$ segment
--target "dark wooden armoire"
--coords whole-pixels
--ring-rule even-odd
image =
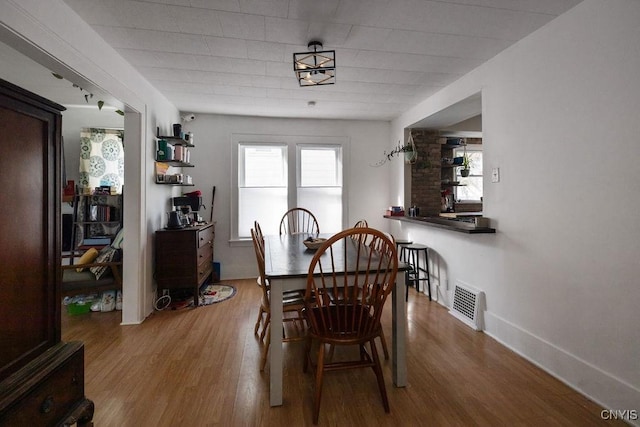
[[[61,342],[61,167],[62,159],[61,136],[63,107],[0,79],[0,426],[44,426],[66,424],[92,425],[93,403],[84,396],[84,348],[81,342]]]

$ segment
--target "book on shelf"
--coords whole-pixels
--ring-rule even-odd
[[[118,221],[118,208],[114,206],[108,205],[89,205],[89,210],[88,221],[94,221],[103,222]]]
[[[111,238],[107,236],[99,236],[101,237],[95,236],[97,237],[92,237],[83,239],[82,245],[85,246],[103,245],[105,246],[111,244]]]

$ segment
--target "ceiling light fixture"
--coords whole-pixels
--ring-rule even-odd
[[[300,86],[316,86],[321,85],[334,84],[336,75],[335,66],[335,50],[325,51],[322,50],[323,46],[321,42],[317,41],[312,41],[308,43],[309,52],[293,53],[294,70]]]

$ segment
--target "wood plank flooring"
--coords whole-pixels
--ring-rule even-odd
[[[97,427],[118,426],[311,426],[313,376],[302,372],[303,343],[285,343],[284,406],[273,408],[269,406],[268,371],[259,372],[261,346],[253,333],[261,293],[253,279],[230,281],[238,290],[236,297],[222,303],[196,308],[156,312],[140,325],[120,326],[120,312],[94,313],[77,316],[63,315],[63,341],[81,340],[85,343],[86,395],[96,403],[94,422]],[[368,370],[328,373],[325,377],[319,426],[418,426],[570,426],[625,425],[621,422],[600,420],[600,407],[482,333],[475,332],[448,314],[446,309],[411,289],[408,307],[408,388],[395,388],[391,379],[391,360],[384,361],[384,372],[391,409],[390,415],[384,412],[373,372]],[[387,340],[391,344],[391,305],[387,304],[383,319]]]

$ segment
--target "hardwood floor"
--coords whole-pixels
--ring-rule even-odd
[[[120,327],[120,312],[68,316],[63,312],[63,341],[81,340],[85,342],[86,395],[96,403],[95,426],[292,426],[311,425],[312,414],[313,376],[302,373],[303,343],[285,343],[284,406],[273,408],[269,406],[268,380],[269,368],[259,373],[261,346],[253,333],[260,296],[259,290],[253,279],[231,281],[239,291],[230,301],[192,309],[155,312],[141,325]],[[448,314],[445,308],[410,289],[408,312],[408,388],[394,388],[391,378],[391,360],[383,362],[391,412],[385,415],[373,372],[369,370],[329,373],[325,377],[319,425],[436,426],[560,426],[625,425],[621,422],[600,420],[600,407],[482,333],[475,332]],[[384,324],[389,345],[391,340],[391,306],[387,303]]]

